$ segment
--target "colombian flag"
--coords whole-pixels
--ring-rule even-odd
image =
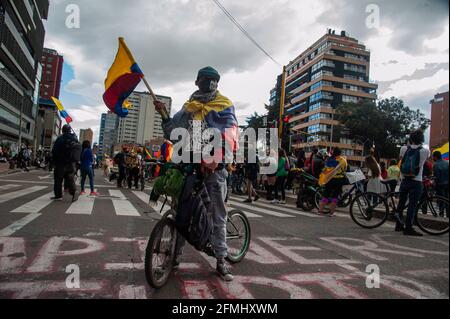
[[[449,161],[449,143],[446,143],[445,145],[438,149],[437,149],[433,151],[438,151],[442,154],[442,158],[447,161]]]
[[[59,100],[54,97],[51,97],[51,98],[55,104],[60,113],[61,117],[65,120],[67,124],[69,124],[73,122],[73,120],[65,110],[62,104]]]
[[[166,162],[170,162],[172,158],[173,154],[173,145],[172,143],[168,141],[169,142],[164,143],[161,148],[161,154]]]
[[[135,61],[130,51],[126,45],[123,38],[119,38],[119,48],[114,62],[108,73],[105,83],[105,92],[103,96],[103,100],[109,109],[120,117],[125,118],[128,114],[128,108],[126,100],[140,82],[144,75]]]

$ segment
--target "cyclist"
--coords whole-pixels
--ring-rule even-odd
[[[323,212],[326,205],[330,204],[330,211],[329,216],[332,217],[334,216],[338,201],[338,197],[342,192],[342,188],[346,182],[346,178],[345,174],[348,166],[347,161],[342,155],[342,152],[340,148],[335,148],[332,153],[332,155],[327,161],[325,165],[325,171],[329,171],[332,177],[325,187],[324,196],[321,201],[319,211],[319,215],[323,215]]]
[[[412,236],[419,237],[424,236],[413,228],[413,224],[417,206],[423,191],[423,175],[424,165],[430,154],[430,152],[427,148],[423,147],[424,140],[424,134],[420,129],[411,133],[409,139],[409,146],[402,146],[400,153],[402,180],[400,188],[400,196],[398,208],[398,217],[403,219],[403,211],[405,210],[407,201],[409,200],[405,226],[398,220],[395,230],[397,232],[403,231],[405,236]]]
[[[183,128],[187,130],[192,138],[202,140],[199,137],[192,134],[194,131],[193,127],[194,121],[201,121],[202,128],[212,128],[220,130],[222,134],[228,129],[232,129],[237,132],[238,124],[233,104],[229,99],[221,95],[218,90],[218,84],[221,78],[218,72],[212,67],[206,67],[199,71],[195,84],[199,88],[185,104],[181,110],[172,118],[169,117],[165,104],[159,101],[154,101],[155,108],[161,115],[163,119],[163,124],[162,124],[166,139],[170,139],[172,130],[178,128]],[[234,279],[225,261],[228,253],[228,249],[226,241],[226,234],[227,212],[225,205],[225,200],[227,192],[227,186],[226,182],[228,174],[224,164],[218,162],[224,159],[217,159],[208,164],[202,162],[202,170],[206,175],[205,183],[212,202],[214,228],[211,240],[213,248],[217,261],[217,271],[224,281],[231,281]],[[183,245],[177,245],[176,257],[180,257]],[[179,264],[179,260],[175,260],[175,267]],[[231,148],[235,148],[234,144]]]

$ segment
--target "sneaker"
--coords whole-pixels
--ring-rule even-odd
[[[95,197],[100,196],[100,194],[94,191],[95,192],[91,192],[90,195],[90,196],[94,196]]]
[[[64,199],[60,197],[52,197],[51,200],[54,201],[61,201]]]
[[[246,199],[246,200],[242,202],[244,203],[250,203],[254,202],[250,199]]]
[[[284,200],[282,201],[280,201],[279,204],[282,205],[286,205],[286,201]]]
[[[257,195],[254,200],[256,202],[261,198],[259,197],[261,196]]]
[[[80,196],[86,195],[86,192],[84,191],[83,190],[80,194]]]
[[[269,203],[274,204],[278,204],[281,203],[277,200],[273,200]]]
[[[225,260],[221,259],[223,260],[218,260],[217,265],[217,272],[224,281],[229,282],[233,281],[234,279],[233,275],[232,275],[225,262]]]
[[[423,234],[422,234],[418,232],[413,228],[409,228],[408,230],[408,228],[404,230],[404,234],[405,236],[418,237],[423,237]]]

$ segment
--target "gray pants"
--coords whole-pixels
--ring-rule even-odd
[[[225,205],[225,201],[227,193],[227,184],[228,172],[224,169],[220,171],[217,171],[206,178],[205,183],[207,189],[212,203],[214,229],[211,238],[211,242],[217,259],[222,259],[227,257],[228,251],[226,240],[227,211]],[[176,256],[181,256],[185,243],[185,239],[179,234],[177,242]]]

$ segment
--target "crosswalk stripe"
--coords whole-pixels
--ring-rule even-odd
[[[47,186],[36,186],[32,187],[13,192],[8,193],[1,195],[0,196],[0,204],[22,197],[26,195],[40,191],[47,188]]]
[[[137,191],[133,191],[134,194],[142,201],[151,207],[156,213],[164,215],[165,213],[171,209],[170,203],[166,203],[164,207],[163,209],[163,207],[165,198],[164,197],[163,201],[161,197],[156,206],[153,206],[149,205],[150,197],[151,196],[143,192]],[[161,210],[162,208],[162,212]]]
[[[8,190],[16,188],[20,186],[21,185],[17,185],[11,184],[9,185],[4,185],[0,186],[0,191]]]
[[[27,203],[20,207],[12,211],[12,213],[38,213],[52,203],[51,197],[53,196],[53,192],[47,194]]]
[[[261,208],[256,208],[253,206],[251,206],[236,202],[237,201],[230,201],[228,202],[232,205],[230,206],[241,208],[245,210],[257,211],[259,213],[265,214],[276,217],[285,218],[294,218],[294,216],[289,215],[268,210]]]
[[[255,214],[250,212],[244,211],[245,215],[249,218],[262,218],[262,216]],[[229,213],[235,209],[232,208],[227,208],[227,212]]]
[[[299,211],[288,207],[293,207],[291,206],[283,206],[271,204],[259,201],[258,202],[254,202],[253,205],[255,205],[255,209],[259,209],[257,208],[262,207],[279,210],[287,213],[297,215],[314,218],[318,218],[320,216],[315,215],[312,213],[308,213]]]
[[[79,197],[77,202],[71,204],[69,208],[66,212],[66,214],[71,215],[90,215],[92,214],[95,200],[95,197],[83,196]]]
[[[122,192],[118,190],[109,190],[109,194],[113,197],[117,197],[119,199],[114,199],[112,200],[116,213],[116,215],[121,216],[140,216],[139,212],[138,212],[134,206],[130,203]]]
[[[20,220],[15,222],[4,229],[0,231],[0,237],[8,237],[12,235],[19,230],[31,222],[35,219],[41,216],[42,215],[38,213],[34,213],[28,215]]]

